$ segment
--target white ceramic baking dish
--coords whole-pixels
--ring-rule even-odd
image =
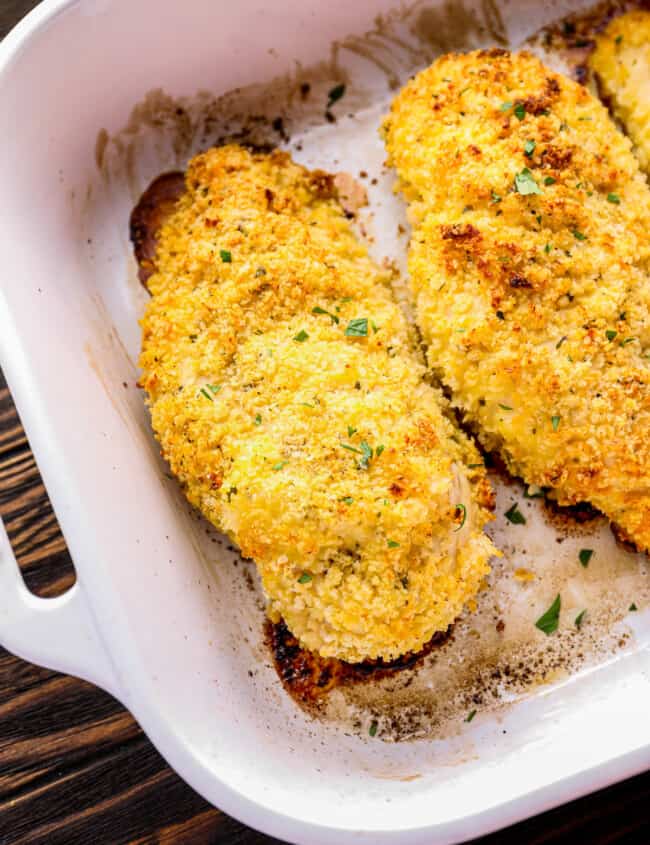
[[[647,768],[650,764],[650,658],[648,628],[639,622],[634,646],[570,682],[542,688],[515,707],[492,713],[443,740],[386,744],[308,718],[282,690],[261,642],[259,594],[242,588],[229,551],[186,506],[159,459],[135,382],[139,316],[146,294],[137,287],[128,241],[127,216],[139,192],[160,171],[183,164],[184,156],[216,137],[220,108],[236,112],[237,93],[205,120],[170,107],[173,97],[189,96],[198,109],[215,94],[301,72],[323,60],[310,77],[316,90],[319,76],[347,79],[349,92],[340,115],[371,103],[373,84],[380,99],[415,66],[428,62],[439,44],[467,46],[507,35],[519,38],[567,10],[570,4],[503,3],[500,16],[493,4],[457,7],[452,27],[434,1],[387,15],[394,1],[304,0],[217,2],[213,0],[45,0],[13,31],[0,48],[0,185],[2,189],[0,331],[1,361],[79,574],[76,585],[60,599],[40,600],[25,590],[4,531],[0,530],[0,643],[26,659],[85,678],[107,689],[129,708],[166,759],[195,789],[224,811],[269,834],[297,843],[451,843],[485,833]],[[322,165],[379,166],[382,154],[378,139],[361,149],[342,119],[340,139],[323,147]],[[407,46],[415,18],[427,28],[428,48]],[[328,131],[320,109],[316,118],[311,138]]]

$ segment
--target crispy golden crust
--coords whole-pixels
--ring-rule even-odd
[[[429,362],[453,392],[453,400],[476,426],[486,447],[500,450],[510,469],[529,483],[551,488],[564,505],[587,499],[620,525],[642,549],[650,547],[650,296],[649,265],[650,191],[630,150],[630,142],[615,129],[604,107],[580,86],[552,72],[529,55],[492,51],[443,57],[409,83],[396,98],[383,128],[389,153],[410,206],[414,228],[408,265],[420,325],[429,348]]]
[[[385,283],[385,276],[354,237],[335,196],[332,177],[295,166],[286,154],[254,155],[234,145],[200,154],[189,164],[184,195],[159,234],[155,273],[147,281],[153,295],[143,320],[142,382],[148,394],[154,429],[175,475],[183,482],[189,500],[257,562],[273,619],[281,615],[305,647],[350,661],[381,657],[389,660],[420,647],[454,620],[485,577],[493,547],[482,532],[492,494],[475,447],[447,420],[441,395],[421,381],[422,369],[409,346],[406,324]],[[360,325],[361,337],[345,333],[352,320],[368,320]]]
[[[614,19],[596,39],[596,47],[589,60],[590,67],[596,73],[600,89],[607,100],[615,116],[624,126],[634,145],[635,152],[643,169],[650,173],[650,11],[635,10]]]

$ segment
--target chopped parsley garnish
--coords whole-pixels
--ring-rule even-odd
[[[547,635],[550,635],[558,629],[561,604],[560,594],[558,593],[550,608],[535,622],[536,627]]]
[[[227,250],[221,249],[220,252],[220,256],[223,263],[231,263],[232,261],[232,257],[231,252]]]
[[[313,409],[315,407],[313,404],[306,402],[301,402],[300,405],[306,407]]]
[[[615,43],[618,45],[620,45],[621,44],[623,40],[623,36],[622,35],[618,35],[615,39]]]
[[[523,121],[526,113],[525,104],[519,103],[514,107],[514,113],[517,118],[521,121]]]
[[[526,167],[519,173],[515,175],[515,191],[522,195],[538,195],[542,193],[540,188],[534,178],[532,173],[529,168]]]
[[[285,460],[286,461],[281,461],[272,466],[272,470],[275,471],[279,471],[289,462]]]
[[[467,716],[464,721],[468,723],[470,723],[474,718],[478,710],[474,709],[472,710],[471,710]]]
[[[349,438],[350,437],[352,437],[357,431],[357,429],[352,426],[348,425],[347,430]]]
[[[308,333],[304,330],[301,330],[300,332],[296,334],[293,338],[294,341],[302,343],[303,342],[309,337]]]
[[[305,572],[297,579],[299,583],[303,584],[308,583],[312,580],[312,575],[306,572]]]
[[[473,463],[471,464],[467,464],[468,468],[478,468],[486,466],[483,464],[485,463]]]
[[[266,275],[266,269],[262,266],[261,266],[256,269],[254,276],[257,278]]]
[[[587,236],[577,230],[573,230],[572,234],[576,240],[583,241],[587,240]]]
[[[635,602],[631,603],[628,609],[631,612],[637,611],[638,609],[635,603],[633,603]]]
[[[548,186],[551,185],[555,184],[556,180],[555,178],[550,176],[546,176],[544,180],[544,184]]]
[[[544,252],[548,255],[551,251],[552,247],[550,243],[547,243],[544,248]]]
[[[350,505],[355,501],[352,497],[346,496],[347,497],[343,497],[340,501],[344,502],[345,504]]]
[[[519,511],[518,507],[518,503],[515,502],[508,511],[506,511],[504,515],[511,523],[516,524],[526,524],[526,519],[524,515]]]
[[[608,193],[607,197],[607,201],[613,204],[620,204],[621,200],[619,195],[615,193]]]
[[[561,347],[564,342],[568,339],[566,335],[565,335],[557,342],[555,348],[558,349]]]
[[[509,411],[513,410],[513,408],[504,404],[499,403],[499,407],[504,410]]]
[[[205,388],[201,388],[200,392],[210,401],[212,402],[213,400],[212,396],[211,396]]]
[[[500,106],[500,111],[504,111],[503,112],[507,111],[512,108],[513,104],[511,101],[504,101]]]
[[[378,445],[375,451],[375,455],[377,458],[381,455],[385,448],[384,445]]]
[[[387,546],[390,548],[398,548],[401,544],[391,539],[387,539]]]
[[[254,420],[255,425],[261,425],[262,421],[262,418],[260,414],[258,413],[257,413]]]
[[[491,192],[491,198],[493,203],[497,204],[501,202],[503,198],[499,195],[493,190]]]
[[[331,89],[328,93],[328,98],[327,107],[328,109],[336,102],[344,96],[346,89],[345,84],[339,84]]]
[[[357,465],[358,469],[368,470],[369,466],[369,463],[374,454],[374,451],[365,440],[360,442],[360,448],[348,444],[340,443],[341,447],[349,451],[362,455],[362,456]],[[381,447],[381,451],[383,451],[383,447]],[[378,448],[379,453],[380,455],[379,446]]]
[[[459,531],[464,525],[466,521],[467,515],[467,509],[465,505],[461,503],[461,504],[456,505],[456,513],[462,513],[462,519],[460,523],[453,531]]]
[[[581,549],[579,553],[579,560],[582,566],[586,568],[588,565],[594,553],[593,549]]]
[[[370,725],[368,732],[370,737],[374,737],[376,735],[378,727],[378,724],[376,720],[373,720]]]
[[[345,330],[345,335],[353,337],[367,337],[368,333],[368,318],[357,318],[350,320]]]
[[[605,333],[607,338],[609,341],[613,341],[616,337],[617,335],[617,331],[613,330],[607,330]]]
[[[621,341],[619,345],[624,346],[636,340],[636,337],[628,337]]]
[[[536,142],[533,140],[527,140],[524,145],[524,153],[527,157],[531,157],[536,147]]]
[[[561,419],[560,415],[555,415],[551,417],[551,420],[553,431],[557,431],[559,427]]]
[[[586,609],[584,609],[576,616],[575,621],[575,626],[580,630],[585,615],[586,613]]]
[[[317,306],[312,309],[312,314],[325,315],[329,316],[333,324],[339,324],[339,317],[326,310],[319,306]]]
[[[379,328],[373,320],[371,320],[370,323],[374,333],[376,334],[379,330]]]

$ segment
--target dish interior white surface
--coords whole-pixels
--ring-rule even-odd
[[[442,50],[505,42],[517,43],[576,3],[448,4],[423,3],[392,13],[388,2],[306,2],[217,4],[196,0],[179,4],[96,0],[79,3],[45,3],[42,26],[28,24],[6,44],[0,85],[1,181],[5,203],[0,237],[6,264],[0,303],[0,350],[2,362],[76,564],[80,589],[89,605],[111,668],[102,674],[85,653],[56,661],[34,638],[22,653],[101,682],[130,707],[163,753],[192,785],[220,807],[277,836],[305,843],[362,841],[449,842],[478,834],[643,768],[650,763],[650,623],[646,559],[619,550],[601,522],[558,543],[559,527],[544,519],[537,501],[523,501],[521,488],[499,483],[499,518],[491,531],[506,556],[494,569],[494,588],[429,674],[421,673],[418,689],[451,702],[429,732],[422,718],[413,733],[429,739],[392,744],[366,734],[378,702],[339,699],[337,715],[315,721],[297,708],[279,683],[262,640],[262,604],[252,565],[243,562],[186,503],[157,453],[137,381],[138,321],[147,295],[137,281],[128,236],[128,216],[141,191],[159,172],[182,168],[192,153],[234,133],[255,114],[252,140],[275,138],[268,120],[282,114],[295,158],[310,166],[367,174],[371,208],[361,216],[375,256],[403,263],[407,237],[396,230],[404,209],[391,191],[393,175],[382,170],[383,148],[375,130],[393,89]],[[441,686],[444,678],[467,682],[471,629],[477,630],[488,654],[519,650],[526,660],[555,650],[576,655],[573,618],[585,606],[592,619],[591,635],[585,625],[588,659],[542,683],[486,700],[472,724],[463,724],[473,689]],[[533,624],[559,591],[564,599],[560,637],[546,640]],[[337,124],[324,120],[328,89],[343,81],[347,92],[332,108]],[[516,498],[529,521],[525,528],[509,525],[502,514]],[[596,550],[588,571],[579,566],[576,554],[584,546]],[[512,577],[522,566],[536,573],[533,587]],[[505,639],[494,633],[497,610],[506,624]],[[300,100],[300,82],[310,82],[309,98]]]

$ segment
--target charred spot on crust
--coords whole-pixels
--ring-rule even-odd
[[[557,147],[549,146],[541,152],[541,158],[542,164],[551,168],[559,170],[565,169],[571,163],[573,152],[571,149],[561,149]]]
[[[130,238],[134,248],[135,257],[138,264],[138,278],[146,288],[148,279],[156,270],[154,262],[157,244],[157,237],[159,230],[173,211],[177,201],[185,190],[184,174],[176,171],[163,174],[154,180],[144,192],[130,215]]]
[[[443,224],[441,227],[442,239],[456,241],[467,241],[480,237],[480,233],[478,229],[471,224],[457,224],[447,225]]]
[[[412,668],[434,649],[443,645],[451,636],[453,625],[445,632],[436,633],[420,651],[407,653],[392,661],[377,659],[353,664],[334,658],[325,658],[302,647],[283,621],[276,623],[265,620],[265,638],[272,655],[274,667],[286,690],[296,702],[302,706],[313,705],[334,688],[371,679],[382,679],[405,669]]]
[[[509,283],[510,287],[517,289],[532,288],[532,285],[528,279],[524,276],[519,274],[515,274],[510,278]]]
[[[560,85],[557,79],[553,77],[547,77],[545,83],[544,91],[538,95],[532,95],[524,99],[519,99],[515,101],[515,105],[523,105],[525,109],[526,113],[537,116],[547,112],[552,106],[560,93]]]

